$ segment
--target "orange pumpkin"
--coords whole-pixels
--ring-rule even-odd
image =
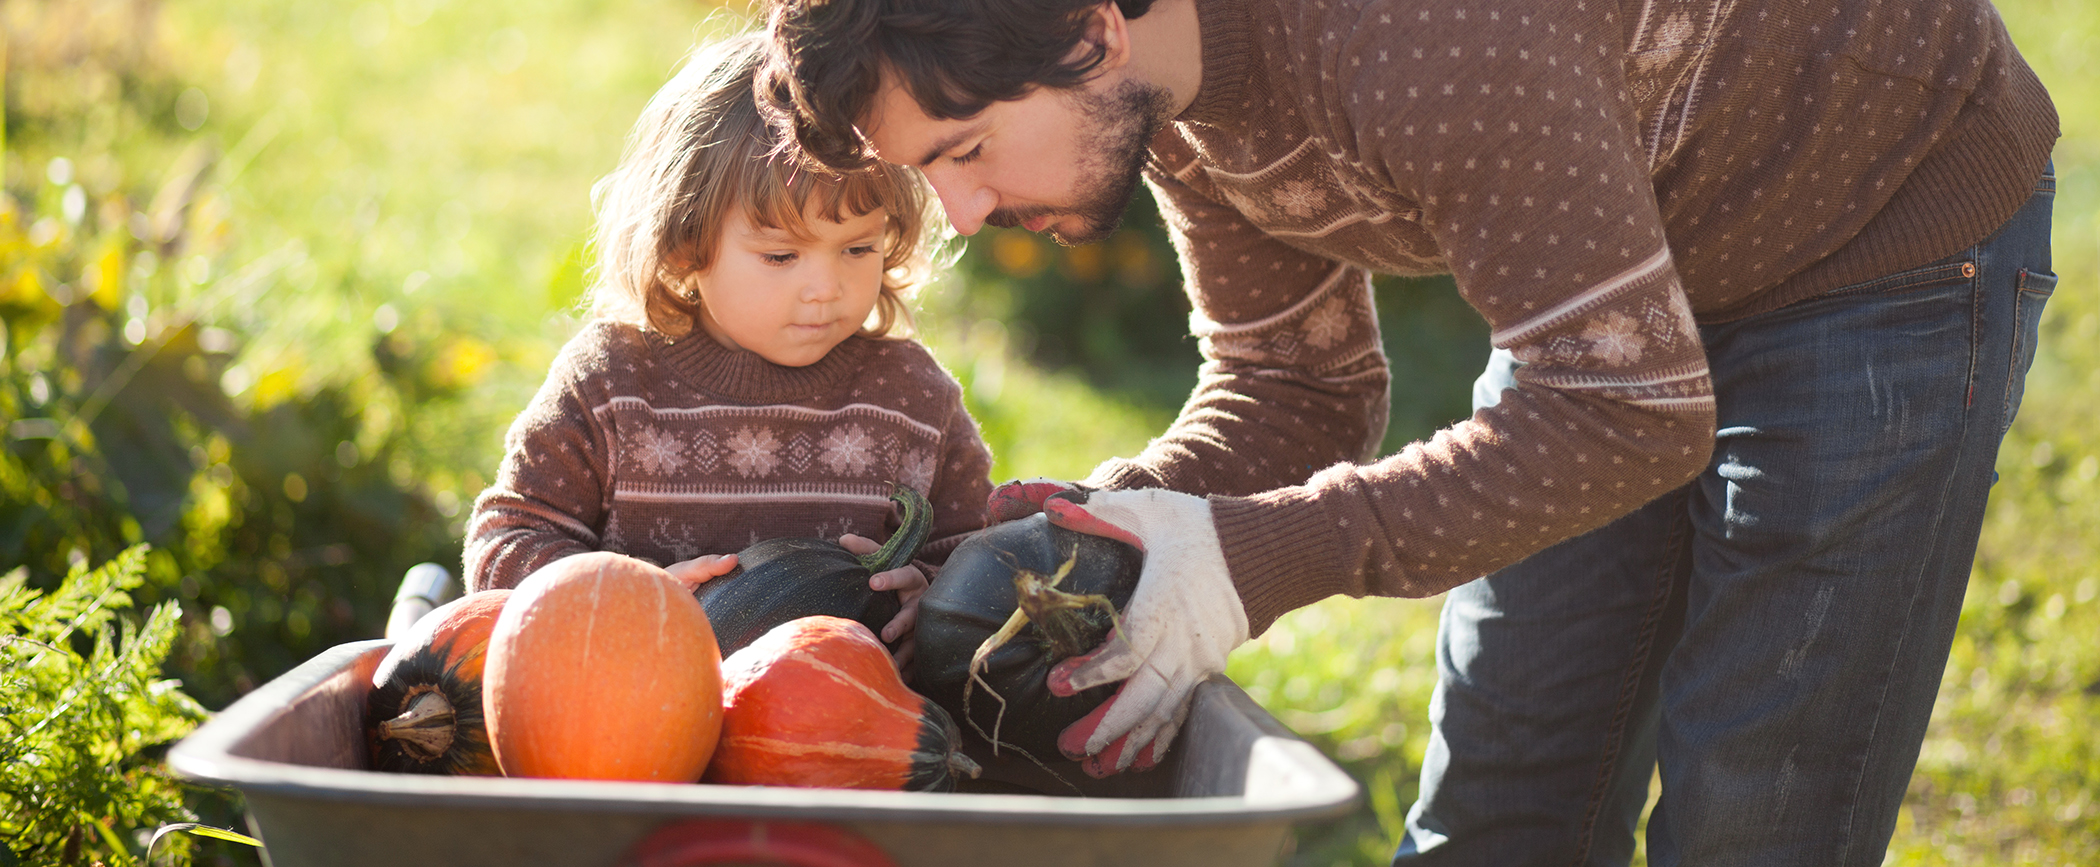
[[[959,731],[947,712],[905,686],[882,643],[865,625],[841,617],[811,616],[780,624],[725,660],[723,669],[725,716],[720,744],[703,780],[710,783],[932,791],[952,791],[958,775],[976,777],[979,766],[958,751]]]
[[[500,775],[483,720],[482,682],[488,638],[511,591],[492,590],[461,597],[428,613],[380,659],[370,678],[374,687],[367,697],[367,733],[373,767],[378,770],[437,774]]]
[[[496,758],[505,774],[514,776],[685,782],[697,781],[713,752],[722,721],[720,657],[712,630],[698,601],[663,569],[619,553],[595,552],[565,557],[530,574],[516,587],[492,631],[484,677],[484,706]]]

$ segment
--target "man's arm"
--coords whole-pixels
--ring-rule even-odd
[[[1499,404],[1375,464],[1326,469],[1303,486],[1213,503],[1217,530],[1257,634],[1276,615],[1334,593],[1420,596],[1440,592],[1608,522],[1688,480],[1704,466],[1713,445],[1715,404],[1703,347],[1669,249],[1614,49],[1620,30],[1607,8],[1594,5],[1544,8],[1532,14],[1462,18],[1455,9],[1393,13],[1394,26],[1355,28],[1328,60],[1333,101],[1370,93],[1380,108],[1351,113],[1344,146],[1422,210],[1420,224],[1436,239],[1462,295],[1489,322],[1492,342],[1526,362]]]
[[[1384,436],[1389,408],[1389,379],[1367,273],[1290,247],[1253,228],[1238,211],[1214,201],[1164,171],[1152,171],[1147,176],[1178,249],[1194,311],[1191,320],[1204,360],[1196,387],[1172,426],[1135,458],[1108,460],[1086,482],[1102,488],[1165,488],[1195,494],[1247,494],[1302,482],[1314,472],[1334,463],[1371,460]]]

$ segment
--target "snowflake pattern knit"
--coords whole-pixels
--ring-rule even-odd
[[[1199,6],[1205,79],[1194,103],[1153,141],[1147,175],[1179,251],[1207,364],[1176,425],[1135,458],[1104,463],[1088,481],[1110,487],[1164,487],[1209,494],[1228,561],[1256,633],[1283,612],[1334,594],[1429,595],[1614,519],[1699,473],[1713,448],[1715,399],[1697,324],[1734,319],[1951,254],[1979,240],[2024,203],[2058,133],[2053,107],[1985,1],[1911,3],[1772,0],[1710,5],[1580,0],[1546,3],[1407,0],[1208,0]],[[1502,346],[1526,363],[1501,404],[1377,462],[1390,383],[1369,291],[1368,273],[1449,274]]]
[[[595,321],[564,347],[537,396],[512,426],[498,481],[479,497],[468,531],[466,566],[470,587],[507,587],[554,559],[583,551],[613,550],[664,565],[705,554],[733,553],[758,540],[792,535],[833,539],[848,532],[883,540],[897,526],[888,495],[892,481],[919,490],[934,507],[935,530],[919,558],[938,565],[964,536],[984,526],[990,455],[962,404],[960,387],[919,344],[853,337],[808,368],[780,368],[748,352],[727,349],[701,334],[675,343],[626,325]]]

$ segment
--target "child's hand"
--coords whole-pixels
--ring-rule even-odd
[[[727,574],[737,567],[737,559],[735,554],[721,555],[708,555],[672,564],[665,570],[690,592],[695,592],[700,585],[714,578]]]
[[[924,573],[915,565],[906,566],[876,574],[870,578],[869,586],[874,591],[897,590],[901,611],[881,630],[880,637],[886,644],[895,644],[893,659],[900,672],[910,672],[908,666],[915,650],[915,625],[920,599],[930,584]],[[841,537],[838,543],[850,552],[862,556],[879,550],[880,544],[865,537],[849,534]]]

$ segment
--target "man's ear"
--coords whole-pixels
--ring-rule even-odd
[[[1130,61],[1129,23],[1114,0],[1104,0],[1085,13],[1087,17],[1080,42],[1073,47],[1075,61],[1097,50],[1102,52],[1101,62],[1096,68],[1096,73],[1116,70]]]

